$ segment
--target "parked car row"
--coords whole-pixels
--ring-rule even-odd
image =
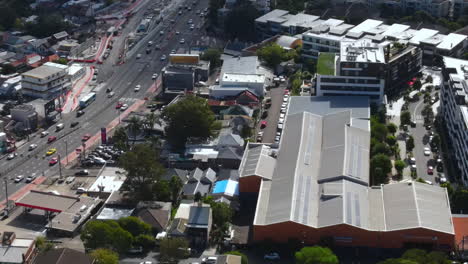
[[[118,150],[112,146],[106,146],[100,145],[93,151],[82,161],[82,165],[85,166],[101,165],[108,164],[114,164],[117,159],[124,153],[124,151]]]

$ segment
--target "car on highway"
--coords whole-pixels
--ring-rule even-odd
[[[15,158],[16,156],[17,158],[17,153],[15,152],[16,153],[12,153],[8,154],[7,159],[7,160],[11,160]]]
[[[176,35],[179,35],[181,33],[178,31],[176,31]]]
[[[136,59],[140,59],[142,56],[141,54],[137,54]]]
[[[161,61],[165,61],[166,59],[166,55],[162,55],[160,59]]]
[[[428,174],[431,175],[434,173],[434,170],[432,166],[428,166],[427,171]]]
[[[90,134],[85,134],[82,138],[82,140],[83,142],[89,140],[91,138]]]
[[[173,24],[176,22],[174,21],[176,20],[172,19],[169,21]]]
[[[61,123],[56,126],[56,131],[60,131],[61,130],[65,127],[63,123]]]
[[[48,135],[50,133],[47,131],[43,131],[40,133],[40,137],[44,137]]]
[[[425,147],[424,150],[424,155],[426,156],[430,156],[431,152],[431,150],[427,147]]]
[[[49,164],[51,166],[52,166],[58,163],[58,157],[54,157],[50,159]]]
[[[146,54],[152,53],[150,52],[153,51],[149,48],[146,49]]]
[[[56,148],[52,148],[50,149],[46,152],[47,157],[48,156],[52,155],[57,152],[57,149]]]
[[[27,177],[26,178],[26,183],[29,183],[33,181],[37,178],[36,174],[33,173],[33,174]]]
[[[164,35],[164,31],[160,31],[159,33],[160,35]]]
[[[21,182],[24,178],[24,176],[23,175],[19,175],[15,177],[14,182],[17,183]]]
[[[124,104],[124,103],[120,101],[118,102],[117,103],[115,107],[115,109],[120,109]]]
[[[124,111],[128,109],[128,104],[124,104],[120,107],[120,111]]]
[[[152,75],[152,80],[153,80],[157,79],[158,75],[159,74],[155,73]]]
[[[190,30],[194,30],[195,26],[193,24],[190,26]]]
[[[36,144],[31,144],[30,146],[29,144],[28,150],[31,151],[35,149],[35,147],[36,149],[38,145]]]
[[[179,10],[178,15],[182,15],[182,11],[180,11]]]
[[[52,136],[48,137],[48,141],[47,139],[48,143],[52,143],[53,142],[57,139],[56,136]]]
[[[264,260],[279,260],[280,258],[279,254],[275,252],[270,253],[264,255]]]
[[[65,181],[66,184],[69,184],[75,181],[75,177],[71,176],[69,177],[67,177]]]
[[[75,127],[80,123],[77,121],[73,122],[70,124],[71,129],[72,128]]]
[[[78,112],[77,110],[76,117],[78,117],[82,116],[85,112],[83,110],[79,110]]]
[[[153,45],[153,41],[149,41],[148,44],[148,46],[152,46]]]
[[[160,45],[156,45],[155,48],[155,50],[160,50],[161,49]]]
[[[139,92],[141,89],[141,85],[139,84],[135,86],[134,90],[135,92]]]
[[[109,95],[106,97],[110,98],[114,96],[115,94],[115,92],[111,92],[107,94]]]
[[[184,44],[185,43],[185,39],[182,38],[180,41],[180,44]]]
[[[87,170],[82,170],[78,171],[74,174],[77,176],[85,176],[89,175],[89,171]]]
[[[193,24],[193,20],[191,19],[190,18],[187,22],[187,24]]]
[[[172,50],[171,50],[170,54],[175,54],[176,52],[176,50],[174,49]]]

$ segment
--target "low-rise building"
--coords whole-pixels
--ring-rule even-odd
[[[468,61],[454,58],[444,57],[443,60],[444,63],[442,72],[443,78],[440,98],[441,120],[446,129],[447,152],[456,169],[457,180],[461,181],[464,185],[468,185],[468,123],[468,65]]]
[[[22,105],[18,105],[14,107],[10,110],[12,120],[16,122],[15,126],[15,130],[20,131],[33,131],[37,128],[38,124],[38,115],[34,107],[34,106],[28,104],[24,104]]]
[[[76,263],[77,264],[92,264],[96,263],[94,259],[82,252],[73,249],[67,248],[54,248],[49,250],[38,255],[34,260],[34,264],[72,264]]]
[[[29,96],[34,98],[51,99],[55,98],[64,93],[68,91],[71,86],[69,78],[67,77],[68,71],[68,66],[63,65],[55,63],[48,62],[43,65],[39,67],[29,71],[22,74],[22,90],[23,95]]]
[[[0,233],[1,237],[0,252],[0,263],[5,264],[26,264],[31,263],[34,257],[36,252],[35,241],[32,239],[22,238],[18,238],[14,232],[3,231],[3,233]]]
[[[323,239],[331,239],[336,246],[391,248],[400,248],[410,244],[426,244],[434,249],[449,250],[454,246],[454,230],[446,188],[417,182],[403,182],[385,185],[373,186],[369,174],[370,122],[369,98],[365,97],[310,97],[291,97],[282,137],[278,149],[274,150],[264,145],[253,144],[246,153],[239,171],[240,175],[240,192],[259,192],[253,226],[253,241],[261,241],[268,238],[278,242],[286,242],[291,239],[296,239],[307,244],[314,244]]]

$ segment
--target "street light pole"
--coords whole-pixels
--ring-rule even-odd
[[[3,180],[4,180],[5,187],[6,201],[6,208],[8,212],[9,209],[8,194],[8,189],[7,184],[8,184],[6,176]]]
[[[66,156],[66,164],[67,166],[69,162],[68,155],[69,157],[68,152],[68,143],[66,139],[65,142],[65,150],[66,154],[65,152]]]
[[[62,177],[61,162],[61,156],[59,153],[58,157],[59,169],[59,174],[61,180]]]

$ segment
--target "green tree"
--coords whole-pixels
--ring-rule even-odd
[[[32,35],[39,38],[48,37],[53,34],[63,31],[67,31],[72,29],[72,25],[64,20],[60,14],[56,13],[51,13],[53,14],[47,13],[49,14],[41,14],[35,22],[30,23],[26,23],[25,28],[28,34]]]
[[[300,78],[294,77],[292,78],[291,87],[291,95],[295,96],[299,96],[300,94],[302,84],[302,80]]]
[[[250,1],[238,1],[238,3],[229,13],[225,19],[224,32],[232,39],[238,39],[244,41],[251,41],[256,40],[257,36],[255,30],[255,19],[259,17],[260,13]]]
[[[450,200],[451,202],[451,206],[452,212],[457,213],[465,212],[468,211],[468,203],[465,202],[468,200],[468,190],[465,188],[460,186],[454,190]]]
[[[131,135],[132,133],[133,137],[133,144],[135,144],[135,142],[139,133],[140,133],[143,127],[143,122],[138,117],[134,116],[132,116],[129,121],[128,128]]]
[[[389,146],[393,146],[395,145],[397,141],[395,136],[391,135],[388,135],[386,139],[386,141]]]
[[[84,244],[86,248],[94,249],[101,248],[110,248],[122,253],[129,249],[133,241],[133,236],[127,231],[122,228],[117,222],[113,221],[107,221],[105,222],[97,220],[92,220],[87,223],[83,229],[80,237]]]
[[[157,200],[166,202],[171,201],[171,187],[168,181],[164,180],[160,180],[155,183],[154,182],[153,191]]]
[[[225,252],[224,255],[232,255],[241,256],[241,264],[248,264],[248,259],[246,255],[238,251],[228,251],[230,252]]]
[[[127,231],[135,237],[142,234],[150,234],[151,232],[151,226],[143,221],[137,217],[131,216],[127,217],[119,218],[118,223],[123,229]]]
[[[160,257],[162,261],[165,261],[172,264],[173,262],[174,264],[178,263],[178,260],[184,258],[189,255],[188,248],[188,242],[184,238],[180,238],[176,237],[174,238],[164,238],[160,243]]]
[[[181,190],[183,186],[183,184],[180,178],[176,176],[172,176],[170,182],[171,196],[172,202],[174,205],[177,204],[178,198]]]
[[[115,131],[112,137],[112,141],[114,144],[114,146],[121,150],[127,151],[129,148],[128,140],[128,136],[125,128],[121,127],[118,127]]]
[[[164,172],[163,166],[159,163],[156,151],[149,145],[145,144],[137,144],[132,150],[125,153],[119,158],[118,163],[127,173],[127,177],[124,186],[124,190],[128,190],[136,198],[142,200],[151,200],[152,198],[151,187],[160,177]]]
[[[370,165],[371,179],[372,185],[379,185],[387,182],[388,180],[388,173],[390,173],[392,168],[392,164],[389,157],[387,155],[383,154],[378,154],[371,158]]]
[[[195,193],[194,197],[194,201],[197,202],[201,201],[202,200],[202,196],[200,192],[196,192],[198,193]]]
[[[90,254],[90,256],[94,258],[96,264],[118,264],[119,256],[116,252],[104,248],[100,248],[100,249],[93,250]]]
[[[413,88],[414,90],[418,90],[421,89],[422,85],[420,80],[419,79],[417,80],[413,83]]]
[[[406,165],[404,161],[400,160],[396,160],[394,164],[394,166],[397,171],[399,175],[402,175],[402,173]]]
[[[167,124],[166,131],[167,138],[172,145],[178,148],[183,148],[187,140],[191,138],[207,139],[214,135],[216,130],[220,128],[220,126],[216,119],[214,114],[208,105],[206,100],[192,95],[188,95],[183,99],[178,102],[167,107],[163,112],[163,117]]]
[[[411,136],[410,135],[406,141],[406,150],[407,152],[411,152],[414,148],[415,147],[414,138]]]
[[[437,134],[435,134],[432,139],[431,144],[431,146],[439,146],[441,144],[441,140],[439,135]]]
[[[134,241],[134,245],[137,246],[141,246],[144,250],[145,251],[150,251],[154,249],[156,245],[156,241],[154,237],[152,235],[146,234],[141,234],[137,236],[136,236]]]
[[[411,121],[411,113],[408,111],[402,111],[400,117],[400,121],[401,125],[410,125]]]
[[[394,123],[390,123],[387,125],[387,129],[389,133],[394,134],[395,134],[398,128],[397,127]]]
[[[146,131],[148,132],[152,130],[155,124],[160,124],[159,116],[152,112],[150,113],[145,115],[145,117],[143,121],[143,126],[144,126]]]
[[[275,67],[280,64],[283,60],[284,55],[283,55],[285,51],[282,47],[275,43],[268,45],[258,50],[257,49],[257,54],[261,60],[266,61],[267,65],[273,68],[277,68]]]
[[[122,228],[116,223],[115,224],[116,227],[113,228],[111,239],[111,244],[113,249],[120,253],[123,253],[128,251],[131,247],[133,243],[133,236],[127,231]]]
[[[7,75],[11,74],[16,72],[16,68],[11,64],[7,63],[9,64],[6,64],[2,65],[1,72],[2,74]]]
[[[36,246],[39,252],[46,252],[54,248],[54,246],[52,243],[48,242],[46,238],[41,236],[42,237],[37,237],[35,242]]]
[[[212,203],[211,204],[212,212],[213,224],[216,226],[220,227],[224,226],[229,223],[230,223],[233,215],[233,211],[231,207],[225,203],[214,202]]]
[[[371,122],[371,136],[382,142],[386,139],[388,132],[387,128],[384,124],[375,122]]]
[[[303,248],[299,251],[295,253],[295,259],[297,264],[310,264],[314,263],[327,264],[338,264],[339,262],[337,256],[328,248],[326,248],[318,246],[313,246],[315,247],[305,247]]]
[[[431,75],[430,75],[426,77],[426,82],[431,83],[433,82],[433,79]]]
[[[242,129],[240,134],[243,139],[247,139],[251,137],[252,135],[252,130],[248,125],[244,125],[243,127],[242,125]]]
[[[203,52],[203,53],[201,57],[202,60],[209,61],[210,63],[210,69],[214,69],[220,66],[221,64],[221,52],[219,49],[211,48],[210,48]]]
[[[60,58],[54,61],[54,63],[56,63],[64,65],[68,65],[68,60],[65,58]]]
[[[418,263],[411,260],[403,259],[400,258],[396,259],[392,258],[382,261],[381,261],[376,264],[418,264]]]
[[[372,155],[373,156],[378,154],[382,154],[389,155],[391,151],[390,152],[390,148],[384,143],[379,142],[373,146],[371,151]]]

